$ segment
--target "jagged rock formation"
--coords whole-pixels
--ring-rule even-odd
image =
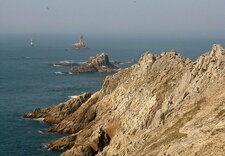
[[[135,156],[140,155],[157,156],[213,156],[211,155],[221,156],[225,155],[225,76],[225,50],[219,45],[213,45],[211,52],[201,55],[198,60],[194,62],[182,56],[174,51],[167,52],[157,55],[146,53],[140,58],[139,62],[131,67],[124,69],[113,75],[106,77],[102,86],[101,90],[90,96],[79,105],[79,108],[73,109],[72,113],[64,114],[62,119],[46,131],[50,132],[69,132],[71,135],[49,143],[48,148],[53,150],[68,149],[62,156],[90,156],[94,155],[103,156],[122,156],[127,155]],[[25,117],[39,117],[39,114],[45,117],[45,111],[39,110],[27,114]],[[57,116],[56,114],[61,113],[61,109],[54,109],[63,104],[59,104],[58,106],[47,108],[49,113],[53,111],[52,115]]]
[[[67,116],[73,113],[84,103],[91,97],[91,93],[85,93],[77,97],[71,99],[63,103],[57,104],[59,105],[54,106],[44,109],[36,108],[33,112],[27,113],[23,116],[26,118],[43,118],[44,121],[48,123],[54,123],[54,124],[58,123],[64,119]]]
[[[90,57],[88,61],[84,64],[78,67],[71,68],[69,72],[74,73],[89,73],[98,72],[105,73],[109,73],[113,72],[114,69],[118,69],[118,67],[109,62],[108,56],[104,53],[100,53],[102,54],[98,54],[94,57]]]

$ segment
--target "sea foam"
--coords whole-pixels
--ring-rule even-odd
[[[42,121],[45,119],[43,118],[35,118],[32,120]]]
[[[60,63],[74,63],[74,60],[62,60],[64,61],[60,61]]]
[[[44,134],[43,131],[39,130],[38,129],[38,133],[43,134]]]
[[[72,99],[73,98],[75,98],[79,96],[77,95],[73,95],[71,96],[67,96]]]
[[[63,72],[57,71],[58,72],[53,72],[56,74],[65,74]]]
[[[61,67],[62,65],[53,64],[53,66],[57,67]]]

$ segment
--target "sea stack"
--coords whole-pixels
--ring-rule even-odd
[[[222,46],[215,44],[210,52],[206,53],[201,56],[194,62],[178,53],[174,51],[169,51],[158,55],[150,53],[143,54],[137,64],[124,69],[113,75],[106,77],[100,90],[91,95],[87,93],[79,97],[53,107],[37,110],[26,114],[25,117],[42,117],[46,119],[50,116],[58,119],[53,126],[46,130],[46,132],[70,133],[70,135],[54,141],[48,144],[48,149],[55,150],[67,149],[61,156],[75,156],[79,155],[86,156],[131,156],[203,156],[207,155],[214,156],[220,156],[225,155],[225,123],[225,51]],[[108,58],[103,53],[89,60],[86,66],[90,66],[87,71],[90,69],[100,70],[95,66],[106,65]],[[82,71],[83,68],[71,69],[74,72]],[[95,58],[104,58],[103,61]],[[60,113],[64,114],[59,117]]]
[[[92,73],[96,72],[105,73],[110,73],[114,71],[116,69],[118,69],[118,67],[109,62],[108,54],[107,56],[105,53],[100,53],[102,54],[98,54],[94,57],[90,57],[87,62],[87,63],[84,64],[78,67],[71,68],[69,71],[71,73]]]

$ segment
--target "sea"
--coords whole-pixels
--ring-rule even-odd
[[[68,71],[70,67],[54,66],[48,66],[48,64],[67,62],[85,62],[90,57],[102,52],[107,53],[111,61],[117,61],[121,62],[120,69],[133,65],[132,60],[138,60],[143,53],[147,51],[158,54],[164,51],[168,51],[172,49],[193,60],[195,60],[203,53],[210,51],[212,44],[219,43],[225,47],[225,39],[218,38],[192,37],[185,38],[179,37],[175,38],[169,37],[133,36],[126,37],[122,36],[91,36],[85,35],[84,38],[90,49],[86,50],[74,50],[70,48],[73,43],[79,40],[79,35],[42,35],[2,34],[0,37],[0,156],[55,156],[59,155],[64,151],[49,151],[44,148],[47,143],[54,140],[67,135],[68,134],[44,133],[41,131],[48,128],[52,125],[47,124],[40,120],[26,119],[22,117],[24,113],[34,110],[36,108],[43,108],[55,105],[61,102],[68,100],[85,92],[95,92],[99,90],[105,77],[109,75],[100,73],[68,74],[61,74],[61,72]],[[30,39],[33,39],[35,44],[31,47],[29,44]]]

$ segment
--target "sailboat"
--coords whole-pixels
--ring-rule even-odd
[[[84,42],[84,38],[82,34],[80,37],[80,39],[78,43],[74,43],[72,46],[72,48],[77,49],[88,49],[90,48],[86,46]]]

